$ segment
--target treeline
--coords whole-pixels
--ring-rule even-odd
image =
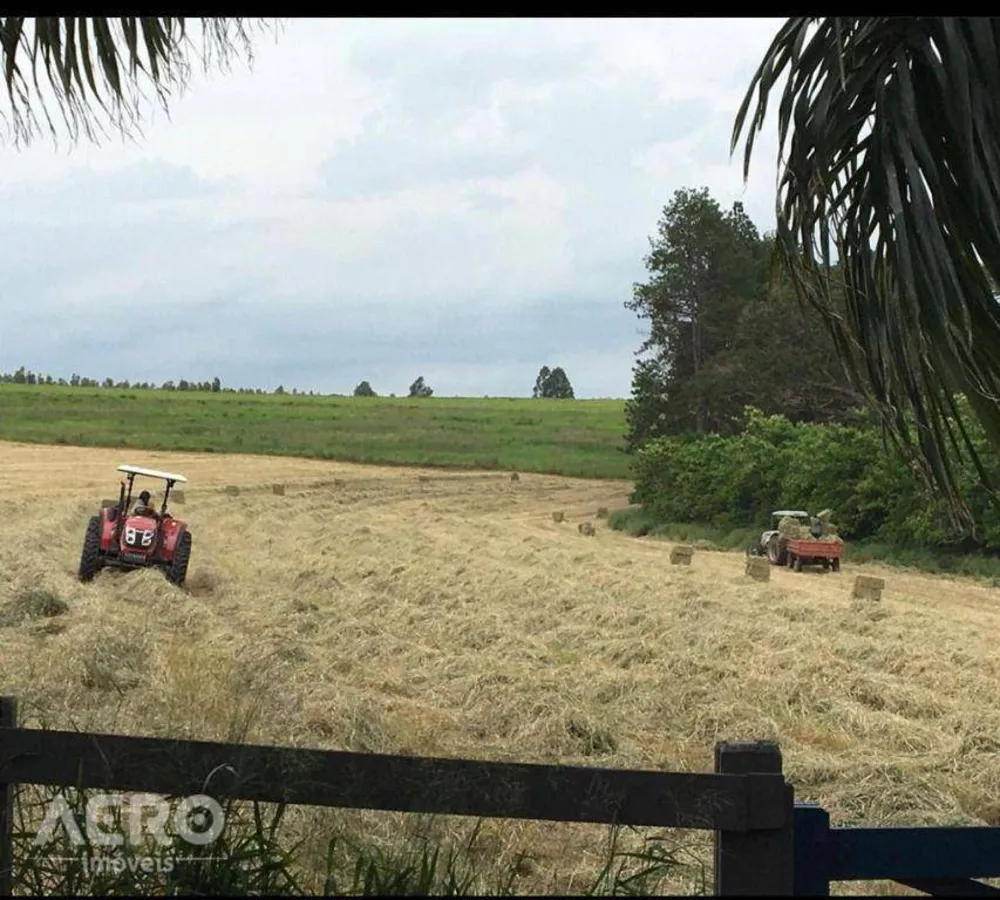
[[[165,381],[159,384],[146,381],[117,381],[109,377],[99,380],[73,373],[69,379],[55,378],[49,374],[35,373],[23,366],[13,373],[0,372],[0,384],[47,385],[70,387],[162,391],[185,391],[219,393],[252,394],[258,395],[272,393],[261,388],[241,388],[224,387],[218,377],[204,381],[182,379]],[[294,389],[287,391],[280,384],[273,393],[314,396],[314,391],[300,391]]]
[[[772,283],[769,267],[774,239],[759,234],[738,204],[726,212],[703,190],[679,190],[663,213],[646,259],[649,281],[634,286],[633,300],[625,304],[650,323],[650,337],[641,347],[627,409],[626,449],[634,456],[635,488],[633,498],[659,523],[697,523],[726,529],[766,524],[771,511],[778,508],[830,509],[843,536],[854,541],[877,541],[896,546],[1000,551],[1000,516],[967,457],[951,449],[951,463],[963,476],[965,498],[974,526],[954,525],[942,503],[884,439],[862,396],[851,388],[823,321],[801,309],[788,282]],[[1000,459],[958,397],[958,410],[983,463],[1000,484]]]

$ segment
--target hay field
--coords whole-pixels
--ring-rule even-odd
[[[576,528],[599,508],[625,505],[628,485],[525,474],[514,484],[505,473],[448,473],[277,458],[0,444],[0,616],[0,692],[18,694],[31,723],[145,734],[420,754],[711,771],[714,742],[724,739],[778,739],[799,799],[820,800],[839,824],[1000,823],[1000,698],[996,646],[1000,631],[1000,592],[970,583],[851,564],[840,575],[774,570],[767,585],[745,580],[742,555],[697,551],[691,568],[669,566],[670,543],[615,534],[598,520],[596,537],[581,536]],[[87,586],[73,579],[86,519],[116,484],[115,466],[124,461],[182,472],[190,478],[184,506],[174,509],[191,523],[195,542],[187,592],[179,592],[156,573],[104,574]],[[599,827],[497,822],[486,826],[494,861],[527,850],[538,858],[522,878],[521,891],[576,890],[592,875],[607,833]],[[313,826],[363,821],[373,841],[398,838],[398,815],[302,811]],[[678,890],[697,888],[699,859],[710,867],[709,834],[684,832],[673,835],[693,863],[676,874]],[[46,588],[69,604],[63,616],[17,620],[18,605],[30,588]],[[859,570],[887,578],[884,600],[860,604],[850,599],[851,579]],[[468,829],[468,820],[454,819],[420,827]],[[272,481],[288,485],[284,497],[269,492]],[[862,892],[879,886],[856,884],[836,892]],[[233,482],[243,488],[235,499],[221,490]]]

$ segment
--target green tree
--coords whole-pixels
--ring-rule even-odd
[[[532,396],[536,398],[561,399],[574,399],[574,392],[572,386],[564,370],[560,366],[550,370],[548,366],[542,366],[537,377]]]
[[[532,398],[538,398],[543,397],[546,384],[550,376],[551,372],[548,366],[544,365],[540,368],[532,393]]]
[[[429,397],[433,395],[433,390],[430,386],[426,384],[423,376],[419,376],[409,387],[409,397]]]
[[[762,239],[738,202],[726,213],[705,189],[679,189],[664,210],[644,264],[652,277],[647,283],[634,285],[633,298],[624,305],[650,323],[649,337],[637,351],[655,362],[636,367],[632,409],[645,425],[629,422],[628,445],[641,443],[640,430],[654,422],[675,433],[690,430],[701,434],[718,426],[717,406],[709,401],[713,373],[705,368],[707,361],[733,346],[735,322],[748,302],[765,290],[768,243]],[[658,372],[657,395],[636,398],[636,388],[650,387],[649,375]]]
[[[374,397],[378,396],[375,391],[367,380],[363,380],[354,388],[353,395],[356,397]]]
[[[57,131],[47,93],[52,97],[72,142],[83,136],[95,141],[109,126],[126,136],[137,134],[142,106],[150,89],[165,110],[171,95],[188,85],[192,56],[197,53],[206,69],[227,69],[235,57],[242,56],[253,63],[253,28],[270,28],[264,21],[239,18],[201,18],[201,52],[192,41],[190,19],[182,17],[0,17],[0,57],[7,94],[7,110],[0,110],[0,117],[9,130],[16,144],[27,144],[40,133],[42,121],[55,139]]]
[[[943,491],[956,522],[972,523],[949,448],[963,447],[975,465],[981,484],[992,492],[992,483],[956,410],[956,395],[963,394],[994,448],[1000,441],[1000,316],[995,289],[1000,281],[1000,194],[997,190],[1000,148],[994,136],[1000,116],[1000,18],[910,17],[792,17],[780,28],[753,78],[735,120],[731,145],[733,152],[744,135],[744,177],[772,94],[781,91],[778,109],[778,260],[791,275],[798,295],[826,322],[851,382],[868,397],[886,433],[928,483]],[[833,296],[835,263],[846,302],[843,316],[836,312]]]

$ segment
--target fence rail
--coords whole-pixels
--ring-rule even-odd
[[[715,834],[715,894],[727,896],[775,895],[828,896],[832,881],[891,879],[934,895],[1000,894],[974,878],[1000,876],[1000,828],[831,828],[827,811],[813,804],[795,804],[793,787],[784,780],[780,748],[768,742],[723,742],[716,746],[715,773],[680,773],[403,756],[18,728],[15,700],[0,697],[0,896],[11,895],[15,862],[12,843],[14,786],[30,784],[181,796],[206,793],[216,798],[389,811],[714,830]]]

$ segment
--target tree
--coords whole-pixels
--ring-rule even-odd
[[[550,376],[551,372],[548,366],[543,365],[539,371],[532,394],[532,398],[538,398],[544,396],[545,386]]]
[[[647,283],[634,285],[633,298],[624,305],[651,323],[649,336],[637,353],[652,353],[655,365],[636,373],[646,385],[653,369],[659,372],[658,403],[661,413],[643,412],[644,421],[670,420],[673,432],[691,430],[700,433],[712,429],[713,406],[709,403],[708,385],[713,375],[705,370],[706,361],[731,347],[735,333],[734,324],[747,303],[765,289],[767,242],[762,240],[739,202],[725,213],[705,188],[678,190],[664,210],[644,264],[652,276]],[[627,443],[633,445],[639,440],[630,422]]]
[[[546,366],[542,366],[537,377],[532,396],[536,398],[563,399],[574,399],[574,393],[570,382],[564,370],[560,367],[551,370]]]
[[[378,396],[375,391],[367,380],[363,380],[354,388],[353,395],[356,397],[374,397]]]
[[[57,134],[44,88],[53,96],[72,142],[82,135],[95,142],[108,124],[126,137],[137,133],[141,106],[150,87],[165,110],[172,92],[186,88],[191,71],[190,58],[195,51],[190,35],[190,20],[183,17],[7,17],[0,17],[0,51],[9,110],[0,111],[0,117],[11,132],[15,144],[27,144],[40,133],[40,115],[54,139]],[[202,61],[206,72],[213,67],[226,70],[234,57],[242,55],[253,64],[251,33],[254,27],[267,27],[262,19],[251,22],[242,18],[202,18]]]
[[[733,124],[732,152],[746,130],[743,169],[747,178],[756,134],[762,129],[769,97],[783,80],[778,117],[779,161],[777,260],[791,275],[799,299],[821,317],[832,336],[846,373],[879,416],[885,434],[931,485],[941,490],[957,523],[973,524],[952,457],[963,446],[987,491],[994,488],[958,413],[956,395],[962,395],[995,448],[1000,439],[1000,318],[995,291],[1000,280],[1000,201],[995,173],[1000,169],[1000,148],[995,139],[995,123],[1000,120],[1000,18],[918,17],[792,17],[781,27],[753,78]],[[843,315],[833,305],[835,259],[841,268],[837,281],[846,296]]]
[[[429,397],[433,395],[433,390],[430,386],[426,385],[423,376],[419,376],[409,387],[409,397]]]

